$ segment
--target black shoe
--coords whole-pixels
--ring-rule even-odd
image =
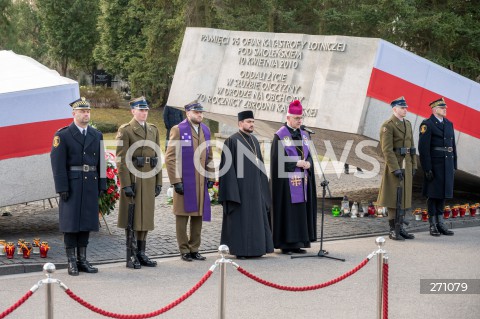
[[[430,227],[430,235],[433,236],[437,237],[441,235],[437,228],[435,224],[431,224]]]
[[[392,219],[388,221],[389,223],[390,229],[389,234],[389,238],[393,240],[399,241],[403,241],[405,240],[400,234],[400,226],[395,224],[395,220],[393,219]]]
[[[292,250],[290,249],[281,249],[281,253],[284,254],[288,255],[292,255]]]
[[[143,241],[137,240],[137,246],[138,250],[137,257],[139,261],[142,266],[152,267],[156,267],[157,266],[157,262],[152,260],[145,254],[146,246],[146,241]]]
[[[404,227],[402,225],[400,229],[400,234],[403,238],[408,239],[413,239],[416,237],[412,234],[408,233]]]
[[[292,250],[293,253],[300,254],[304,254],[308,252],[304,249],[298,248],[296,248]]]
[[[66,251],[67,256],[68,260],[68,274],[72,276],[77,276],[79,275],[79,271],[78,271],[75,253],[75,248],[67,248]]]
[[[454,235],[454,232],[449,230],[446,226],[446,225],[442,223],[439,223],[436,225],[439,232],[444,235],[450,236]]]
[[[191,259],[195,260],[199,260],[203,261],[206,260],[206,257],[202,256],[200,253],[196,252],[191,252],[190,255]]]
[[[236,256],[236,259],[241,260],[245,260],[248,258],[245,256]]]
[[[181,259],[185,261],[190,262],[193,260],[191,257],[190,253],[184,253],[186,254],[181,254]]]
[[[98,268],[93,267],[86,259],[86,247],[77,247],[77,267],[79,272],[93,273],[97,273],[98,272]]]

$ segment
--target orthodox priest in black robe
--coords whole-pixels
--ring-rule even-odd
[[[268,218],[271,202],[268,181],[258,140],[252,134],[254,127],[254,119],[252,111],[247,110],[239,113],[238,118],[239,131],[226,139],[221,157],[219,188],[219,201],[223,206],[223,218],[221,236],[221,243],[229,247],[230,254],[235,255],[240,259],[251,257],[258,257],[273,252],[273,243]]]
[[[272,197],[272,228],[274,247],[282,250],[283,254],[306,253],[305,248],[310,248],[310,243],[316,240],[317,201],[314,165],[309,148],[309,135],[300,128],[302,121],[302,107],[299,101],[295,100],[290,104],[287,115],[287,121],[275,134],[272,142],[270,170]]]

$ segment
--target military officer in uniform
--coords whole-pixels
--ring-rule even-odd
[[[187,118],[179,124],[172,127],[166,154],[166,166],[170,182],[174,186],[173,207],[176,223],[176,236],[182,260],[189,262],[196,260],[204,260],[207,259],[198,252],[201,240],[202,221],[211,221],[211,210],[208,189],[213,187],[214,178],[210,175],[214,174],[212,149],[209,145],[211,133],[208,127],[202,123],[204,107],[196,100],[186,104],[185,109]],[[190,221],[190,237],[187,233],[187,225]],[[203,168],[203,172],[197,168]],[[201,152],[197,151],[200,147]]]
[[[420,126],[419,147],[420,161],[425,174],[423,188],[423,195],[427,197],[427,202],[430,227],[430,233],[432,236],[449,235],[454,235],[453,231],[449,230],[443,222],[443,214],[445,202],[445,198],[453,198],[454,173],[457,168],[457,157],[453,124],[446,117],[446,112],[447,106],[443,98],[441,98],[430,103],[432,114],[429,118],[424,120]]]
[[[390,230],[389,237],[394,240],[414,239],[414,235],[407,232],[403,225],[405,216],[405,210],[411,208],[412,190],[412,183],[413,177],[417,168],[416,154],[411,123],[405,118],[408,106],[403,96],[391,101],[393,116],[382,124],[380,134],[380,144],[385,163],[383,175],[378,197],[378,205],[388,208],[388,219]],[[401,211],[397,211],[397,187],[402,186],[402,194]]]
[[[84,97],[71,103],[73,119],[72,124],[57,131],[54,137],[51,152],[51,163],[56,192],[60,195],[59,210],[59,230],[64,233],[64,241],[68,263],[68,275],[77,276],[79,272],[95,273],[99,271],[86,260],[86,249],[88,245],[90,231],[98,231],[99,227],[98,212],[98,196],[106,190],[106,180],[104,174],[100,174],[101,163],[104,159],[103,136],[101,132],[88,125],[90,118],[90,104]]]
[[[154,267],[158,264],[145,254],[147,233],[154,229],[155,197],[160,194],[162,186],[162,177],[160,155],[160,134],[156,126],[147,122],[149,108],[146,100],[143,96],[130,101],[130,106],[133,117],[131,121],[120,126],[115,139],[122,142],[116,149],[118,171],[122,190],[119,204],[118,227],[127,229],[128,223],[128,207],[130,203],[135,203],[135,210],[133,222],[133,228],[135,232],[137,252],[127,248],[127,268],[139,269],[141,266]]]

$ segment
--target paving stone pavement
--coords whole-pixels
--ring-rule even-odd
[[[52,199],[53,209],[47,201],[39,201],[10,207],[10,216],[0,216],[0,239],[16,242],[20,238],[32,242],[34,237],[38,237],[43,241],[48,241],[51,248],[46,259],[41,258],[37,255],[32,255],[30,259],[25,259],[20,255],[15,255],[14,259],[8,259],[4,256],[0,256],[0,275],[5,275],[36,271],[41,271],[44,263],[53,262],[59,270],[66,267],[66,260],[63,243],[63,236],[58,230],[58,210],[56,202]],[[154,258],[170,257],[179,255],[176,241],[174,216],[171,211],[171,206],[166,203],[166,188],[170,184],[164,177],[164,188],[160,196],[156,198],[155,219],[156,230],[149,232],[147,239],[147,254]],[[125,237],[124,230],[116,227],[117,209],[105,218],[110,234],[103,220],[100,220],[101,227],[99,232],[92,232],[90,238],[87,254],[88,259],[94,264],[114,263],[125,259]],[[383,235],[387,233],[387,218],[358,218],[354,219],[339,217],[333,217],[328,212],[333,200],[327,200],[324,227],[324,237],[326,241],[338,239],[376,235]],[[339,176],[328,171],[327,178],[330,182],[329,186],[333,196],[340,196],[352,189],[361,194],[363,189],[378,188],[380,177],[365,179],[352,174]],[[212,206],[212,221],[204,223],[202,233],[202,243],[200,249],[203,252],[217,251],[220,241],[220,236],[222,217],[222,209],[220,205]],[[480,216],[467,217],[447,220],[448,227],[457,228],[480,225]],[[424,231],[428,229],[428,223],[412,220],[407,229],[414,232]],[[320,239],[321,205],[321,199],[318,201],[318,235]],[[322,194],[320,187],[317,194]],[[328,250],[328,243],[323,248]],[[338,198],[334,202],[340,204]]]

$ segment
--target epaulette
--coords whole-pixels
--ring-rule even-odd
[[[60,131],[66,129],[70,126],[67,126],[63,127],[57,130],[58,133]]]
[[[146,123],[149,125],[154,127],[158,129],[155,124],[150,123]]]
[[[122,124],[119,128],[119,129],[122,128],[126,127],[130,125],[130,123],[124,123],[126,124]]]

